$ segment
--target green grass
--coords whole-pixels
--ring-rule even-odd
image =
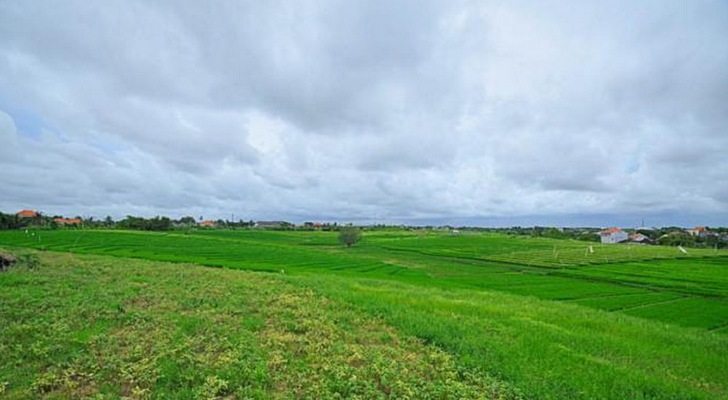
[[[726,326],[728,319],[728,302],[713,299],[697,298],[683,298],[678,300],[645,305],[639,307],[635,307],[623,310],[626,314],[673,323],[677,322],[681,325],[713,330]]]
[[[96,256],[74,256],[46,253],[42,255],[43,265],[35,271],[18,268],[0,276],[0,359],[0,396],[9,399],[90,397],[99,398],[396,398],[412,397],[433,398],[513,398],[518,396],[508,385],[475,370],[457,366],[454,358],[436,347],[406,335],[346,303],[326,298],[307,288],[274,275]]]
[[[392,396],[444,398],[471,397],[479,390],[490,395],[514,396],[517,390],[530,398],[728,398],[728,349],[728,251],[690,249],[687,255],[668,247],[594,245],[592,254],[587,243],[467,233],[456,237],[443,232],[367,232],[359,245],[347,250],[337,243],[336,233],[316,232],[225,231],[221,230],[163,233],[58,230],[32,232],[0,232],[0,245],[100,255],[72,259],[85,270],[56,277],[58,302],[37,282],[15,285],[11,279],[39,278],[56,268],[0,275],[0,285],[17,288],[2,311],[10,315],[29,304],[46,304],[33,313],[57,303],[65,313],[76,304],[84,318],[94,314],[94,306],[105,304],[140,323],[153,321],[150,355],[161,342],[153,380],[139,387],[139,396],[170,397],[202,396],[204,384],[221,395],[269,397]],[[186,393],[174,391],[194,362],[182,365],[165,358],[171,343],[211,335],[230,341],[185,346],[171,357],[245,343],[246,359],[227,370],[209,359],[195,361],[209,366],[208,372],[185,378]],[[77,336],[85,339],[62,341],[53,347],[59,356],[73,348],[88,352],[89,338],[113,336],[120,323],[115,317],[88,324]],[[430,387],[419,381],[434,372],[422,369],[434,361],[425,358],[417,368],[398,371],[417,353],[437,352],[448,359],[439,382]],[[379,343],[382,358],[351,359],[351,351],[362,354],[356,346],[374,324],[380,328],[375,336],[399,338]],[[115,387],[92,386],[97,394],[132,395],[119,370],[90,371]],[[17,398],[37,391],[38,383],[0,377]],[[131,308],[122,300],[132,289],[145,294],[139,305],[154,304],[147,313]],[[343,366],[331,370],[311,354],[333,348],[344,353],[323,353]],[[63,377],[61,370],[38,367],[26,372],[29,377]],[[57,382],[50,385],[49,396],[64,397],[71,390]],[[328,327],[338,332],[323,350],[317,342]],[[413,374],[397,386],[381,388],[383,372],[390,384],[395,376]],[[223,267],[253,272],[192,268],[189,263]],[[269,337],[289,338],[297,345],[270,344]],[[352,380],[351,373],[369,383],[340,386]],[[8,329],[33,330],[35,325],[11,324]],[[395,353],[402,342],[413,347],[409,353]],[[9,342],[10,354],[28,353]],[[111,354],[127,351],[107,342]],[[244,364],[254,366],[250,372],[234,372]],[[310,335],[303,342],[290,338],[294,335]],[[39,358],[59,360],[52,351]],[[276,382],[278,372],[292,379]],[[45,323],[39,331],[50,332],[53,328]],[[71,321],[76,317],[68,314],[58,320]],[[269,335],[270,323],[280,327]],[[167,261],[178,264],[154,263],[146,260]],[[147,293],[166,293],[160,299]],[[82,295],[90,291],[103,298]]]
[[[653,305],[657,303],[669,302],[682,298],[678,295],[665,293],[659,293],[643,293],[609,296],[604,296],[581,298],[574,300],[573,303],[591,307],[610,311],[621,310],[649,305]]]
[[[402,231],[368,232],[361,244],[352,249],[344,249],[337,243],[336,232],[295,232],[210,230],[168,233],[153,233],[130,231],[91,231],[59,230],[30,232],[16,231],[0,232],[0,243],[70,252],[101,254],[242,269],[278,272],[328,274],[375,277],[442,287],[464,287],[499,291],[551,300],[584,301],[579,304],[620,312],[625,308],[623,295],[695,297],[713,300],[705,303],[715,309],[704,324],[696,324],[694,316],[683,316],[678,313],[645,313],[644,317],[692,327],[699,326],[713,327],[728,323],[728,314],[723,306],[728,299],[728,252],[709,249],[690,249],[687,255],[672,247],[588,244],[583,242],[472,233],[456,236],[436,231]],[[597,304],[587,299],[601,297]]]
[[[728,356],[727,337],[563,303],[501,293],[460,289],[424,288],[419,286],[378,281],[323,278],[310,283],[329,296],[344,299],[410,334],[435,344],[456,355],[462,365],[479,368],[506,381],[514,383],[531,398],[549,398],[621,399],[630,398],[725,398],[728,394],[725,377],[728,372],[724,357]]]

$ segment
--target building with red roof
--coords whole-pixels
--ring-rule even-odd
[[[64,218],[60,217],[62,218],[54,218],[54,222],[59,225],[80,225],[84,222],[79,218]]]
[[[18,218],[36,218],[38,217],[38,213],[36,211],[30,210],[22,210],[16,214]]]
[[[627,241],[629,237],[628,233],[617,227],[608,228],[603,230],[599,233],[601,241],[601,243],[605,243],[612,244]]]

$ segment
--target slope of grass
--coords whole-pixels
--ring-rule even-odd
[[[76,256],[41,252],[42,265],[36,270],[16,268],[0,276],[0,397],[9,399],[42,398],[181,398],[515,398],[518,394],[501,382],[455,364],[453,357],[433,346],[401,334],[397,330],[343,302],[335,301],[274,275],[98,256]]]
[[[528,398],[561,399],[637,399],[728,398],[728,363],[728,337],[569,304],[495,292],[419,286],[388,281],[329,277],[308,277],[308,284],[330,297],[344,299],[406,332],[438,346],[455,355],[462,365],[481,369],[494,376],[517,385]]]

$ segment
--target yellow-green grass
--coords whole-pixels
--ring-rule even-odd
[[[455,358],[436,347],[409,336],[345,302],[323,296],[297,283],[275,275],[101,256],[82,256],[42,252],[40,267],[30,270],[21,266],[0,275],[0,397],[9,399],[52,398],[201,398],[364,398],[515,398],[519,395],[508,385],[474,369],[464,368],[455,363]]]

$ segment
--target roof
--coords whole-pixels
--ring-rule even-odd
[[[15,214],[19,217],[24,218],[34,218],[38,217],[38,213],[34,211],[30,210],[23,210]]]
[[[207,226],[209,227],[216,226],[216,223],[213,221],[209,220],[205,220],[198,223],[199,226]]]
[[[633,241],[639,242],[646,241],[650,241],[652,240],[648,237],[640,233],[636,233],[629,235],[629,239]]]
[[[83,221],[79,218],[55,218],[54,221],[58,224],[72,225],[73,224],[82,224]]]
[[[622,230],[622,229],[616,227],[613,227],[602,230],[600,233],[602,235],[608,235],[623,231]]]

